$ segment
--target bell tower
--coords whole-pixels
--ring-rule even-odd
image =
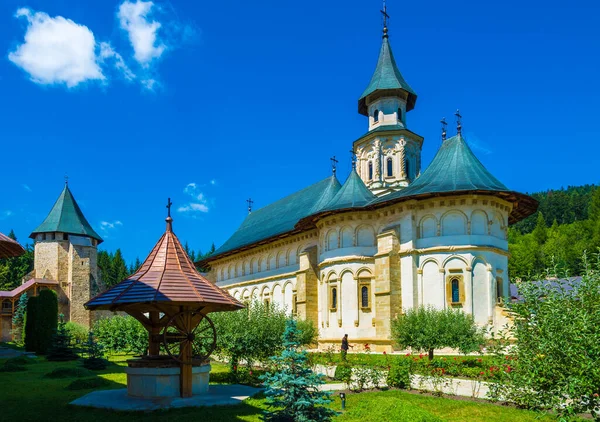
[[[423,138],[409,130],[407,126],[407,113],[415,107],[417,95],[404,79],[398,68],[390,45],[387,25],[389,17],[385,3],[382,12],[383,15],[383,30],[382,43],[376,68],[369,84],[358,101],[358,112],[368,118],[368,132],[353,143],[353,150],[357,157],[357,171],[363,181],[375,195],[382,196],[407,186],[420,174],[421,164],[421,153]]]
[[[58,282],[59,313],[64,314],[67,321],[74,321],[89,328],[92,323],[90,312],[84,309],[83,304],[96,294],[98,289],[97,247],[103,240],[93,229],[86,219],[74,198],[66,182],[65,187],[45,220],[29,236],[35,241],[34,254],[34,278],[53,280]]]

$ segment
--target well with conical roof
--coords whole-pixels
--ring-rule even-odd
[[[144,356],[128,361],[128,394],[137,397],[151,398],[176,396],[187,397],[208,391],[209,357],[216,346],[216,329],[207,314],[211,312],[239,310],[245,306],[202,276],[196,269],[172,229],[172,219],[169,214],[166,220],[167,224],[166,230],[137,272],[110,289],[98,295],[84,305],[89,310],[122,311],[137,319],[149,332],[149,343],[147,352]]]

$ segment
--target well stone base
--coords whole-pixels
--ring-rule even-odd
[[[143,398],[180,397],[180,367],[130,367],[126,368],[127,380],[127,391],[129,396]],[[210,364],[200,366],[196,366],[192,368],[192,393],[194,396],[208,393],[209,382]]]

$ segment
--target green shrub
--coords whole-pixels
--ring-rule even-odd
[[[103,350],[103,346],[99,344],[94,337],[93,332],[89,331],[88,335],[88,339],[85,345],[86,351],[86,357],[83,362],[83,366],[88,369],[93,370],[101,370],[106,368],[109,362],[103,358],[104,354]]]
[[[109,381],[103,378],[99,377],[92,378],[88,378],[78,379],[70,383],[65,389],[72,390],[79,390],[92,389],[109,385],[110,383]]]
[[[35,360],[31,358],[28,358],[24,356],[17,356],[19,357],[14,357],[9,359],[5,361],[5,364],[12,363],[10,364],[21,365],[28,365],[36,362],[35,361]]]
[[[411,386],[411,376],[410,363],[404,359],[404,361],[396,360],[390,366],[387,377],[387,385],[394,388],[409,389]]]
[[[86,342],[88,337],[88,328],[80,324],[70,321],[65,324],[65,328],[71,337],[72,345],[80,345]]]
[[[47,289],[41,291],[38,296],[37,315],[35,323],[35,333],[37,346],[36,353],[42,354],[46,354],[52,345],[54,335],[57,329],[58,319],[58,305],[57,294],[52,290]]]
[[[93,374],[92,372],[86,369],[82,368],[57,368],[52,371],[44,375],[45,377],[50,378],[56,379],[71,378],[80,378],[92,376]]]
[[[334,375],[334,379],[341,381],[349,385],[351,383],[352,373],[352,367],[348,364],[341,364],[336,367],[336,369]]]
[[[318,329],[312,320],[303,320],[297,319],[297,326],[299,333],[299,341],[301,345],[305,346],[316,345],[317,343],[319,333]]]
[[[79,357],[76,353],[71,344],[71,337],[69,332],[66,328],[66,324],[63,319],[64,315],[60,314],[60,323],[58,324],[58,328],[52,338],[52,346],[48,349],[46,357],[48,361],[70,361],[79,359]]]
[[[40,298],[35,296],[29,298],[27,302],[27,308],[25,320],[24,325],[24,337],[25,348],[27,351],[34,352],[37,350],[37,338],[35,334],[36,325],[39,299]]]
[[[0,372],[20,372],[28,370],[25,366],[17,364],[17,363],[6,361],[2,367],[0,367]]]
[[[105,350],[111,353],[129,353],[144,354],[148,345],[148,331],[143,327],[141,323],[132,317],[116,315],[109,318],[101,319],[94,324],[93,332],[99,343],[101,343]]]

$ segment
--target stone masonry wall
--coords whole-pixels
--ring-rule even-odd
[[[74,245],[72,243],[69,252],[69,272],[70,294],[70,320],[90,328],[92,322],[90,312],[84,308],[84,304],[91,299],[92,283],[92,278],[97,278],[97,252],[94,247]]]
[[[313,321],[316,327],[318,324],[318,278],[316,270],[317,266],[317,246],[312,246],[299,255],[299,262],[300,268],[296,275],[297,279],[296,289],[297,299],[297,312],[299,318]]]

